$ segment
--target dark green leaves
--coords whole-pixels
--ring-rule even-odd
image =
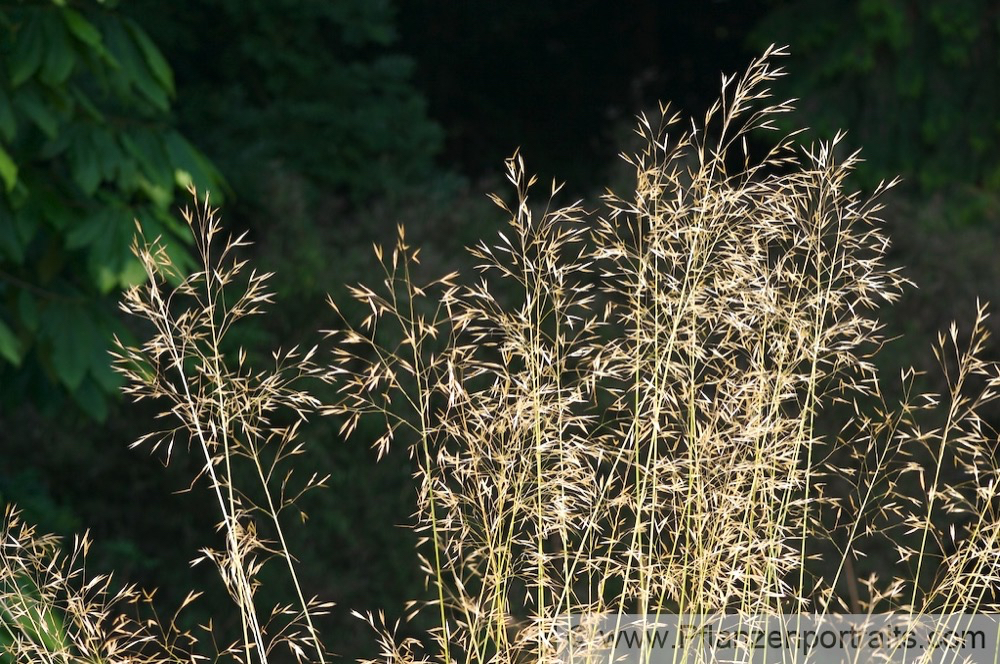
[[[151,237],[161,236],[180,266],[191,264],[184,248],[190,241],[185,227],[172,218],[175,199],[191,185],[217,192],[221,181],[213,166],[171,126],[170,101],[174,94],[173,74],[164,56],[139,24],[95,0],[73,3],[25,3],[0,0],[0,179],[0,383],[20,386],[4,396],[9,401],[26,391],[51,404],[54,384],[93,416],[101,416],[118,381],[110,371],[107,350],[116,324],[113,303],[120,288],[140,282],[144,274],[129,250],[137,219]]]
[[[20,86],[32,76],[41,64],[44,48],[42,32],[39,24],[43,20],[39,13],[31,13],[19,26],[15,25],[14,32],[15,45],[11,53],[8,65],[9,69],[9,83],[12,88]]]
[[[172,71],[160,52],[146,34],[135,22],[128,20],[124,23],[145,59],[147,66],[162,89],[172,96],[174,92],[174,81]]]
[[[789,43],[801,74],[782,81],[776,94],[804,99],[801,110],[817,138],[830,138],[837,129],[851,128],[853,145],[864,145],[866,162],[858,168],[859,184],[870,186],[899,174],[923,193],[939,192],[944,188],[969,186],[998,192],[995,175],[1000,168],[1000,61],[997,57],[1000,24],[995,17],[995,4],[987,0],[854,0],[842,3],[796,0],[780,4],[756,29],[755,40],[760,44]]]
[[[0,148],[0,177],[7,192],[12,190],[17,181],[17,176],[18,168],[9,154],[1,145]]]
[[[16,366],[20,365],[23,351],[20,341],[11,329],[0,319],[0,356],[12,364]]]
[[[63,84],[69,76],[73,69],[76,61],[76,55],[64,23],[58,20],[47,20],[42,22],[42,30],[45,47],[43,60],[39,72],[39,77],[46,85],[54,87]]]
[[[411,83],[413,61],[388,49],[395,37],[393,7],[387,0],[340,0],[336,2],[302,2],[298,0],[205,0],[182,10],[158,0],[132,0],[127,9],[161,43],[178,72],[185,72],[186,93],[177,98],[178,115],[191,124],[204,127],[203,144],[250,200],[259,193],[262,173],[276,166],[304,176],[328,191],[342,192],[357,200],[413,184],[433,171],[432,157],[443,139],[440,129],[428,119],[425,103]],[[240,39],[190,39],[194,26],[230,26]],[[168,91],[172,82],[154,54],[145,61],[150,77]],[[195,167],[169,139],[170,158],[189,162],[188,172],[197,180]],[[136,47],[145,55],[144,40],[136,39]]]
[[[52,367],[60,382],[72,391],[80,386],[90,365],[93,348],[101,343],[100,334],[89,313],[78,303],[68,304],[51,304],[44,311],[41,322],[48,335],[47,341],[51,344],[51,353]]]
[[[73,35],[78,39],[86,46],[99,53],[103,51],[103,42],[100,32],[88,21],[80,13],[68,7],[61,12],[62,16]]]

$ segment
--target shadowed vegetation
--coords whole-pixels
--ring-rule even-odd
[[[214,638],[212,624],[187,632],[172,622],[133,622],[80,597],[103,586],[82,582],[80,561],[61,567],[50,543],[8,514],[0,563],[3,650],[16,661],[116,661],[135,651],[137,661],[186,661],[204,645],[209,658],[245,662],[326,661],[336,644],[322,644],[320,619],[333,608],[301,585],[286,535],[300,494],[323,483],[321,473],[294,474],[300,424],[317,411],[341,418],[345,436],[371,416],[386,425],[375,445],[380,456],[397,444],[409,448],[416,479],[418,550],[431,598],[413,605],[433,625],[424,639],[397,635],[381,616],[368,615],[386,662],[543,662],[596,659],[598,644],[558,639],[567,616],[727,612],[750,616],[801,612],[902,612],[921,615],[995,610],[997,537],[995,435],[977,413],[996,397],[1000,368],[979,358],[986,338],[984,306],[966,334],[953,325],[934,347],[948,390],[939,395],[921,393],[917,372],[904,371],[898,388],[881,378],[872,360],[885,342],[876,311],[899,298],[908,281],[883,263],[889,244],[881,229],[879,199],[844,188],[858,155],[839,157],[841,138],[805,149],[774,126],[791,104],[772,100],[768,87],[784,73],[771,62],[786,52],[772,48],[740,77],[725,77],[721,99],[699,120],[686,125],[667,108],[638,122],[643,148],[625,158],[635,175],[629,194],[607,191],[598,214],[579,204],[538,208],[530,198],[535,184],[518,154],[506,162],[514,198],[493,197],[510,221],[495,243],[480,242],[470,250],[480,267],[472,279],[455,273],[430,278],[401,226],[393,248],[374,247],[384,275],[379,286],[354,285],[348,292],[370,313],[356,325],[345,306],[341,328],[330,332],[331,366],[314,350],[276,352],[267,371],[252,367],[244,350],[226,341],[233,326],[271,302],[266,281],[238,257],[243,238],[225,240],[208,203],[185,215],[195,239],[202,270],[181,280],[157,242],[135,244],[149,281],[128,291],[122,308],[153,326],[139,347],[119,345],[118,364],[132,396],[165,404],[163,432],[138,441],[169,454],[184,445],[197,457],[219,519],[220,543],[200,558],[215,565],[240,617],[232,641]],[[258,593],[269,569],[283,571],[291,600],[270,607]],[[324,405],[308,382],[336,385],[336,398]],[[763,152],[747,134],[769,131],[780,137]],[[896,572],[887,578],[875,572],[888,547]]]

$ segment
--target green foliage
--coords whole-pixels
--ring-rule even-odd
[[[141,17],[178,71],[178,111],[185,126],[204,140],[204,146],[242,196],[255,198],[263,179],[263,165],[278,165],[331,189],[350,195],[356,200],[391,191],[428,173],[441,139],[441,130],[427,119],[424,100],[410,84],[413,61],[388,50],[395,38],[392,6],[388,0],[343,0],[336,2],[303,2],[299,0],[208,0],[193,5],[137,0],[130,5],[134,16]],[[224,30],[239,39],[191,39],[190,34]]]
[[[55,608],[44,603],[39,597],[39,590],[35,582],[26,574],[9,574],[9,569],[7,574],[0,578],[0,638],[0,664],[14,664],[15,660],[10,653],[14,652],[17,639],[33,643],[37,649],[52,652],[65,651],[68,647],[64,622]]]
[[[784,82],[780,91],[804,99],[800,109],[809,119],[814,134],[828,138],[840,128],[850,127],[854,144],[865,144],[866,163],[857,172],[866,187],[900,172],[925,192],[960,183],[992,191],[1000,190],[1000,126],[996,120],[1000,104],[1000,61],[996,56],[1000,38],[1000,25],[990,0],[855,0],[845,3],[817,0],[783,2],[758,26],[752,39],[759,45],[775,42],[790,44],[802,74]]]
[[[170,107],[174,92],[173,71],[141,25],[114,10],[114,3],[89,0],[69,6],[62,2],[0,2],[0,140],[0,376],[6,401],[18,403],[25,394],[52,407],[67,393],[86,411],[99,418],[106,412],[106,399],[120,384],[111,371],[106,351],[115,330],[113,299],[119,291],[144,279],[143,269],[129,251],[137,219],[148,236],[163,236],[178,264],[186,265],[186,228],[170,215],[176,194],[193,184],[219,189],[220,179],[211,163],[171,125]]]

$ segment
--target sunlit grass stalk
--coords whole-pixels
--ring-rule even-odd
[[[204,557],[215,563],[240,612],[243,637],[239,647],[246,662],[267,662],[276,645],[283,642],[299,661],[311,651],[320,664],[327,658],[313,617],[326,612],[330,604],[306,599],[279,516],[301,493],[325,481],[314,473],[291,498],[286,494],[293,471],[279,468],[281,461],[299,454],[303,448],[295,440],[299,422],[320,404],[314,396],[293,386],[302,379],[330,380],[329,372],[311,362],[315,349],[302,356],[297,349],[273,354],[275,370],[254,372],[246,366],[246,351],[235,349],[236,361],[228,365],[225,355],[226,336],[240,319],[260,313],[272,297],[263,288],[270,275],[253,272],[241,283],[239,278],[247,262],[234,256],[246,244],[243,237],[228,239],[216,255],[217,239],[221,232],[217,217],[206,199],[195,211],[185,211],[185,218],[194,233],[202,270],[181,279],[163,246],[138,237],[133,249],[147,271],[147,282],[128,291],[122,309],[153,324],[156,334],[139,348],[118,344],[116,368],[130,381],[125,391],[137,399],[164,398],[176,423],[167,430],[143,436],[135,445],[151,441],[154,450],[164,446],[168,460],[178,435],[186,435],[198,446],[205,461],[201,469],[218,504],[226,549],[224,553],[203,549]],[[257,574],[269,557],[281,558],[298,602],[297,613],[285,608],[275,609],[265,625],[256,603]],[[255,504],[236,464],[246,462],[248,477],[257,478],[263,503]],[[278,541],[275,548],[258,531],[253,513],[265,515]],[[283,427],[270,424],[272,413],[284,407],[297,423]],[[280,501],[271,485],[277,471],[282,472]],[[276,633],[267,635],[271,623]],[[302,634],[295,629],[301,620]]]

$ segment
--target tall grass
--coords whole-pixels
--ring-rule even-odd
[[[941,399],[913,393],[913,374],[903,375],[904,403],[890,409],[871,357],[884,342],[875,312],[881,303],[896,301],[907,280],[883,264],[889,241],[880,232],[878,197],[890,182],[867,198],[844,188],[858,155],[840,157],[842,138],[805,150],[785,136],[762,154],[752,133],[770,129],[789,103],[772,103],[767,85],[783,72],[770,63],[784,51],[775,49],[753,64],[741,78],[724,78],[722,99],[690,127],[664,107],[659,118],[640,118],[641,151],[624,157],[635,169],[635,191],[627,198],[609,191],[597,220],[579,205],[538,210],[529,199],[534,183],[517,154],[506,165],[515,200],[494,199],[511,217],[497,243],[473,247],[483,277],[472,285],[451,275],[424,285],[413,280],[419,255],[401,233],[393,251],[376,250],[385,275],[379,290],[359,285],[352,294],[372,312],[360,326],[335,334],[335,366],[343,377],[343,399],[330,410],[347,418],[347,432],[363,413],[380,413],[388,424],[380,449],[405,430],[417,467],[419,527],[426,537],[424,568],[434,593],[435,647],[427,656],[437,661],[546,661],[564,655],[558,635],[566,615],[684,614],[902,611],[911,612],[983,610],[997,584],[994,439],[976,413],[998,385],[997,366],[979,360],[985,312],[980,311],[965,347],[954,327],[936,349],[953,389]],[[891,579],[857,578],[858,558],[882,537],[898,549],[900,575]],[[400,649],[386,634],[383,653],[393,662],[418,659],[407,643]],[[842,418],[830,437],[821,435],[821,416]],[[945,420],[930,429],[919,423],[922,408]]]
[[[284,536],[285,518],[300,493],[323,483],[317,475],[298,481],[286,462],[300,451],[299,423],[317,411],[342,417],[347,435],[368,415],[384,419],[384,434],[374,443],[381,456],[395,443],[408,446],[415,469],[419,550],[430,599],[416,606],[436,623],[426,641],[394,638],[393,630],[371,614],[386,662],[539,662],[592,656],[587,644],[558,638],[567,615],[685,614],[897,611],[918,614],[993,610],[998,579],[995,436],[976,411],[997,396],[998,366],[980,359],[986,313],[981,308],[968,335],[953,326],[934,349],[949,381],[947,395],[921,395],[914,371],[902,374],[896,404],[871,359],[885,341],[876,309],[897,299],[907,281],[884,263],[889,240],[880,232],[878,197],[849,193],[845,184],[858,155],[841,156],[843,138],[804,150],[788,135],[761,151],[758,136],[792,106],[771,100],[767,85],[784,72],[771,63],[785,51],[772,48],[740,77],[724,78],[722,96],[700,121],[685,125],[667,109],[639,121],[640,150],[623,158],[635,169],[635,188],[628,196],[606,192],[600,214],[572,205],[534,205],[535,184],[518,154],[506,162],[513,200],[493,197],[509,217],[509,229],[471,249],[480,276],[430,278],[400,227],[394,248],[374,248],[383,272],[381,284],[350,289],[370,315],[331,332],[332,366],[321,366],[316,351],[275,353],[273,370],[257,372],[224,340],[233,324],[269,303],[265,279],[236,257],[242,238],[220,242],[221,227],[207,202],[188,214],[204,269],[185,279],[173,273],[166,253],[156,243],[136,242],[150,280],[126,294],[124,309],[152,324],[150,339],[137,349],[121,345],[116,359],[134,397],[162,399],[171,426],[138,442],[171,453],[177,436],[203,459],[202,478],[213,494],[225,547],[204,550],[234,598],[243,639],[214,653],[218,659],[326,661],[315,618],[330,609],[301,586]],[[18,661],[190,661],[196,637],[170,627],[152,632],[75,599],[91,590],[60,571],[54,547],[8,515],[0,556],[0,607],[9,636],[3,650]],[[258,606],[259,571],[269,558],[286,570],[295,600],[273,609]],[[156,652],[144,660],[84,649],[81,636],[110,621],[133,634],[117,652]],[[307,380],[334,382],[339,397],[324,406],[304,388]],[[893,572],[886,577],[873,573],[888,560]]]

